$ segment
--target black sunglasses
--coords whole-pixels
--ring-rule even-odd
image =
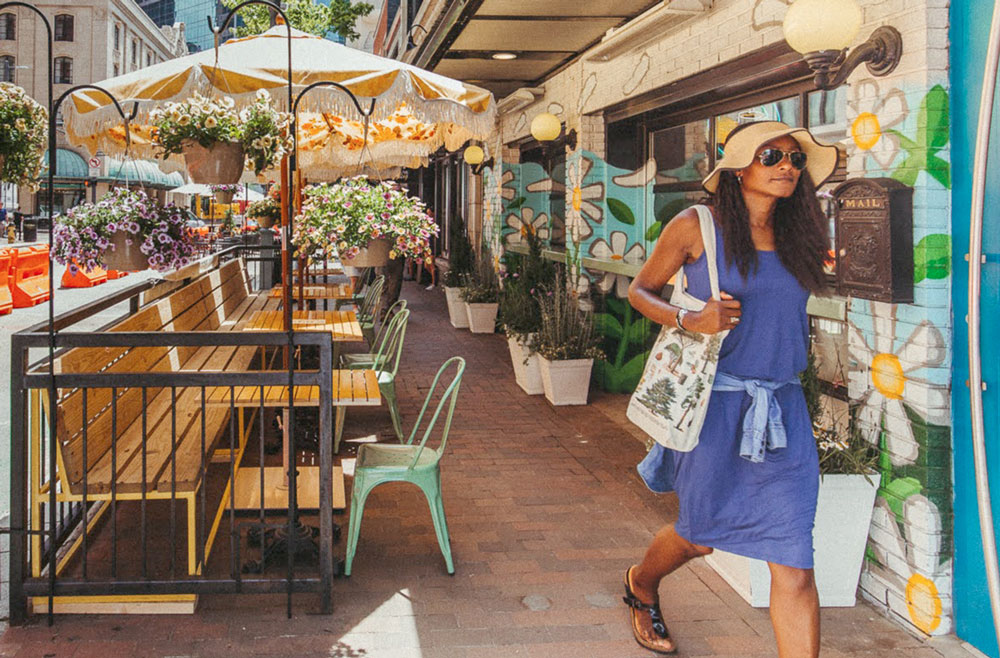
[[[772,167],[778,165],[787,155],[792,166],[799,171],[803,170],[807,164],[807,153],[800,151],[784,151],[780,149],[772,148],[768,148],[761,151],[757,157],[761,164],[766,167]]]

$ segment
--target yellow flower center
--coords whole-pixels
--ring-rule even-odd
[[[875,356],[871,365],[871,374],[873,383],[876,389],[886,397],[892,399],[902,399],[906,379],[901,364],[897,356],[890,354],[882,353]]]
[[[941,624],[942,604],[937,588],[933,581],[918,573],[914,573],[906,584],[906,603],[912,622],[922,631],[929,634]]]
[[[520,232],[521,236],[525,238],[530,235],[534,235],[535,231],[535,226],[528,224],[522,224]]]
[[[869,150],[875,146],[882,136],[882,132],[879,120],[875,114],[868,112],[860,113],[851,125],[851,133],[854,141],[858,148],[865,150]]]
[[[623,260],[623,255],[617,254],[611,254],[610,259],[615,261],[619,261]]]
[[[582,192],[581,187],[577,186],[573,188],[572,195],[572,206],[575,211],[579,212],[582,204]]]

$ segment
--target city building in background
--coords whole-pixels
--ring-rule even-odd
[[[189,52],[196,52],[214,47],[214,37],[209,27],[207,18],[212,17],[214,23],[218,24],[223,21],[228,11],[221,0],[139,0],[138,4],[159,27],[183,24]],[[225,41],[232,33],[228,28],[223,35]]]
[[[54,93],[57,97],[74,85],[93,83],[133,71],[188,53],[183,25],[158,26],[133,0],[36,0],[35,5],[48,17],[54,31],[55,82]],[[0,13],[0,80],[15,83],[43,105],[48,106],[47,53],[42,22],[32,11],[22,8],[9,8]],[[70,147],[61,128],[61,121],[57,121],[57,159],[54,208],[58,213],[87,197],[93,197],[112,182],[124,167],[108,158],[91,156],[83,150]],[[26,214],[45,214],[46,187],[35,195],[26,188],[4,190],[5,201],[14,198]],[[134,181],[140,177],[132,172],[129,177]],[[155,167],[141,167],[150,174]],[[127,170],[139,170],[130,165]]]

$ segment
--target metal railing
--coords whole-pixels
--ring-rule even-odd
[[[290,495],[277,523],[265,502],[266,430],[265,387],[288,387],[289,370],[253,370],[266,362],[257,353],[288,359],[288,332],[166,331],[134,332],[68,332],[85,317],[130,299],[130,316],[140,310],[139,298],[159,284],[149,280],[54,319],[57,364],[52,375],[48,358],[48,321],[13,335],[11,367],[11,539],[9,576],[11,623],[24,622],[30,602],[53,613],[56,596],[286,592],[319,592],[323,611],[330,612],[333,569],[332,442],[318,440],[319,482],[318,507],[309,513],[319,521],[318,544],[310,544],[318,561],[307,567],[297,565],[294,556],[311,537],[302,533],[296,495]],[[333,350],[328,333],[294,332],[293,350],[309,350],[318,356],[318,366],[293,371],[294,386],[317,386],[322,400],[332,400]],[[244,564],[276,534],[290,545],[290,558],[281,573],[244,574]],[[219,253],[215,266],[243,255],[259,288],[271,288],[262,278],[271,259],[242,246]],[[238,371],[197,357],[217,353],[234,354],[251,349],[255,355]],[[237,504],[235,484],[237,470],[258,483],[256,504]],[[259,390],[257,406],[242,410],[233,405],[237,390],[245,387]],[[319,406],[318,437],[332,437],[332,402]],[[287,410],[289,453],[296,456],[295,410]],[[47,356],[32,364],[32,349]],[[55,432],[50,431],[51,410],[56,409]],[[295,489],[295,469],[290,469],[290,488]]]

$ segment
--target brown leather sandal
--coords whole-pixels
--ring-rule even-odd
[[[642,647],[657,653],[669,654],[677,652],[677,646],[670,637],[668,630],[657,602],[649,604],[641,602],[631,589],[630,576],[633,566],[626,570],[624,579],[625,595],[622,600],[629,608],[631,626],[635,640]],[[652,629],[655,634],[655,639],[647,639],[640,628],[640,614],[647,614],[652,624]]]

